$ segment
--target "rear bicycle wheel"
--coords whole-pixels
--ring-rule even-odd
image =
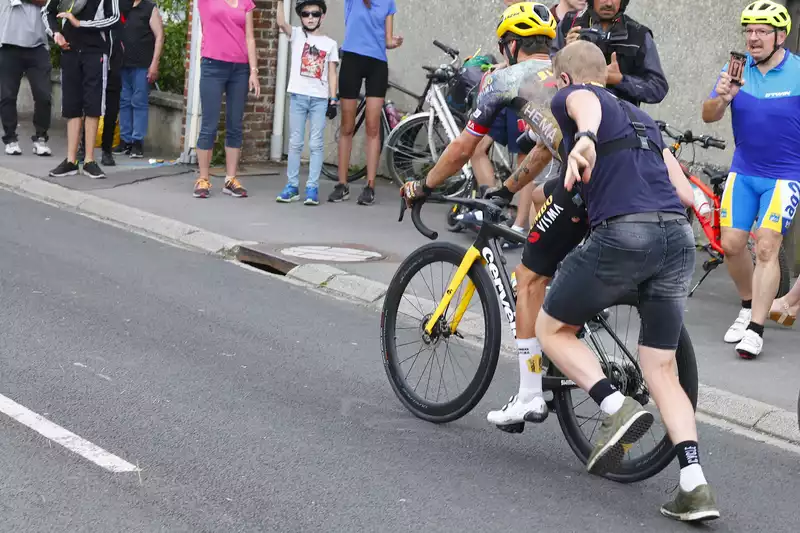
[[[468,250],[450,243],[437,242],[425,245],[412,253],[400,266],[389,285],[381,316],[381,338],[384,367],[391,386],[401,403],[415,416],[434,423],[451,422],[467,414],[482,398],[491,383],[499,357],[501,334],[500,310],[494,287],[486,270],[478,260],[474,263],[430,336],[424,332],[424,325],[431,317]],[[475,304],[467,308],[455,333],[449,332],[452,321],[462,300]],[[414,285],[418,275],[422,276],[422,283]],[[431,352],[429,356],[421,355],[423,351]],[[470,294],[470,285],[474,287],[474,293]]]
[[[634,346],[630,348],[621,337],[629,337],[631,323],[619,325],[619,316],[626,313],[623,307],[636,309],[635,302],[626,301],[610,308],[610,318],[590,322],[588,331],[584,330],[584,339],[600,360],[606,375],[622,393],[635,399],[654,414],[656,421],[647,434],[629,449],[621,464],[613,471],[607,473],[602,476],[621,483],[632,483],[647,479],[661,472],[674,458],[674,445],[667,434],[664,426],[659,424],[660,415],[652,402],[637,359],[638,331],[633,332]],[[604,417],[592,399],[582,389],[558,389],[554,395],[554,401],[561,429],[570,447],[585,465],[594,446],[592,441]],[[694,408],[696,408],[699,387],[695,353],[687,330],[682,328],[675,359],[679,381]],[[635,313],[627,312],[629,320]],[[638,311],[636,317],[638,324]]]
[[[353,139],[349,169],[347,179],[348,183],[356,181],[366,176],[367,172],[366,159],[366,128],[365,124],[366,116],[366,105],[356,113]],[[330,180],[338,182],[338,162],[341,121],[341,111],[334,120],[330,121],[324,135],[323,162],[321,173]],[[382,148],[387,134],[381,119],[380,134],[380,143]]]

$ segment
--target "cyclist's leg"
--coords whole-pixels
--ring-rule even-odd
[[[491,132],[482,138],[477,147],[471,159],[471,162],[477,183],[480,186],[488,188],[494,186],[495,178],[492,164],[488,156],[488,152],[494,142]]]
[[[753,267],[752,259],[747,244],[749,233],[758,212],[758,196],[753,188],[750,177],[731,172],[728,178],[722,198],[720,214],[721,220],[721,245],[725,253],[725,263],[742,301],[742,306],[736,319],[724,335],[724,341],[730,343],[741,342],[751,318]]]
[[[757,193],[761,193],[756,232],[756,264],[753,279],[752,317],[744,338],[736,347],[737,352],[744,358],[752,358],[758,356],[763,348],[763,326],[769,313],[769,310],[780,283],[779,251],[784,234],[790,227],[794,213],[791,198],[800,199],[800,183],[786,180],[775,180],[767,178],[753,178]]]
[[[689,222],[669,223],[663,229],[666,239],[663,265],[655,275],[639,286],[639,310],[642,322],[639,343],[641,366],[648,389],[660,412],[670,438],[674,445],[680,468],[680,491],[684,494],[662,508],[662,512],[671,517],[685,520],[703,518],[718,517],[719,513],[701,467],[697,431],[693,407],[675,372],[675,356],[681,333],[684,311],[695,263],[694,236]],[[691,497],[686,496],[694,491]]]
[[[567,199],[561,179],[557,178],[545,184],[544,189],[550,199],[548,205],[533,221],[534,226],[523,251],[522,262],[515,271],[517,279],[517,313],[516,317],[518,356],[520,371],[519,391],[502,409],[490,412],[487,416],[488,421],[500,427],[515,425],[521,426],[524,421],[541,422],[547,417],[547,408],[543,398],[542,383],[541,348],[536,337],[536,321],[544,299],[547,285],[554,274],[559,263],[582,240],[586,233],[585,210],[578,208]]]

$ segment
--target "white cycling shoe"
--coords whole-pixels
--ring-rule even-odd
[[[738,343],[744,339],[747,328],[752,318],[752,309],[741,309],[737,318],[727,331],[724,337],[724,341],[727,343]]]
[[[502,409],[488,412],[487,421],[497,426],[505,431],[514,432],[521,432],[524,428],[524,422],[539,423],[543,422],[547,417],[549,413],[547,405],[542,395],[535,395],[531,400],[525,402],[521,401],[518,395],[512,396],[507,404]]]
[[[764,343],[763,338],[753,331],[749,330],[746,330],[741,341],[736,345],[735,349],[739,356],[744,359],[750,360],[754,359],[760,355],[763,349],[763,345]]]

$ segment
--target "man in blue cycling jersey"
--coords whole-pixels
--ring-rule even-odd
[[[722,244],[728,269],[742,300],[742,307],[736,320],[723,337],[726,343],[737,343],[735,349],[741,358],[752,359],[762,353],[764,324],[779,286],[780,276],[778,257],[783,237],[789,229],[800,201],[800,59],[783,48],[791,28],[791,19],[786,7],[768,0],[758,0],[746,6],[741,16],[747,51],[741,86],[732,81],[726,64],[709,98],[703,103],[702,116],[706,123],[720,121],[730,105],[736,147],[721,205]],[[750,252],[746,246],[754,221],[756,242],[756,264],[754,269]]]

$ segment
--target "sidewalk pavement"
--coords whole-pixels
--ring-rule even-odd
[[[408,216],[399,224],[400,199],[397,187],[380,177],[377,181],[375,205],[367,207],[355,203],[364,181],[351,184],[351,199],[338,205],[325,202],[334,184],[323,176],[320,180],[320,206],[303,206],[302,201],[287,205],[274,202],[286,181],[284,166],[271,165],[245,169],[254,175],[240,177],[250,198],[236,199],[222,194],[222,178],[214,178],[211,198],[200,201],[191,195],[196,176],[192,168],[169,163],[150,165],[148,152],[141,161],[117,156],[118,166],[106,168],[107,180],[92,180],[82,175],[60,179],[48,178],[46,173],[63,158],[63,137],[54,132],[51,142],[55,156],[37,159],[23,142],[24,156],[0,156],[0,185],[61,204],[205,250],[267,265],[284,274],[365,301],[379,308],[385,288],[402,260],[413,250],[429,241],[416,231]],[[800,353],[794,343],[798,341],[798,331],[767,323],[765,351],[757,361],[742,361],[721,337],[738,314],[739,300],[724,267],[712,273],[687,304],[686,323],[694,344],[703,391],[699,410],[800,443],[796,414],[800,375]],[[427,225],[440,232],[440,238],[465,246],[471,243],[473,234],[452,234],[445,229],[445,205],[426,205],[422,215]],[[521,254],[517,251],[506,253],[510,270],[518,264]],[[503,347],[513,351],[513,338],[506,327]],[[298,246],[317,246],[317,250],[286,250]],[[696,279],[700,277],[703,254],[699,252]],[[352,252],[330,251],[330,247],[356,249]],[[25,140],[30,134],[22,126],[19,139]],[[5,167],[39,179],[31,181]],[[311,252],[328,256],[316,259],[307,257]],[[46,186],[41,180],[53,183],[58,187]]]

